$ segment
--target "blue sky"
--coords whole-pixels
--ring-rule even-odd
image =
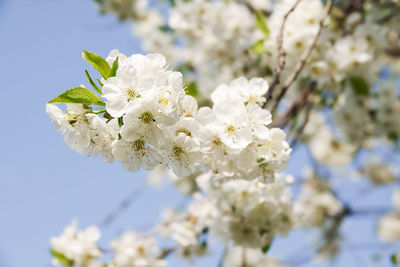
[[[105,164],[101,159],[84,157],[68,149],[45,112],[45,102],[67,89],[85,82],[84,69],[89,67],[81,57],[81,50],[85,49],[104,56],[114,47],[127,54],[141,52],[138,41],[132,35],[129,23],[121,24],[116,22],[113,16],[100,16],[91,0],[0,0],[0,42],[1,60],[0,69],[2,101],[0,107],[2,123],[0,133],[1,146],[0,161],[0,267],[39,266],[49,266],[49,237],[59,234],[72,218],[77,218],[82,227],[98,223],[126,196],[142,183],[147,173],[139,172],[134,174],[123,171],[119,164]],[[172,186],[168,185],[162,190],[148,189],[108,228],[103,231],[103,245],[123,229],[148,229],[157,222],[161,209],[168,207],[173,207],[182,202],[183,197],[175,192]],[[304,246],[309,238],[304,239],[303,231],[297,231],[285,242],[279,240],[272,246],[271,254],[286,256]],[[355,239],[368,240],[373,237],[374,223],[362,222],[345,224],[345,230],[351,233]],[[294,161],[287,169],[297,175],[305,165],[305,152],[293,156]],[[388,198],[388,190],[382,189],[366,201],[390,204]],[[215,254],[199,262],[196,266],[216,265],[219,255]],[[336,266],[355,266],[353,256],[345,254]],[[173,259],[170,266],[176,267],[189,265]],[[372,253],[362,251],[360,257],[367,262]],[[386,260],[378,266],[390,266]]]

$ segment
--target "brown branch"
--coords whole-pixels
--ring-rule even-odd
[[[290,144],[290,147],[294,148],[297,143],[301,137],[303,133],[305,128],[307,125],[309,121],[311,111],[312,107],[312,105],[313,104],[309,103],[306,108],[306,111],[304,120],[300,127],[296,132],[295,135]]]
[[[390,47],[392,48],[388,48],[384,51],[390,56],[395,57],[400,57],[400,47]]]
[[[396,8],[395,8],[390,12],[376,21],[378,24],[382,24],[390,20],[394,17],[398,15],[400,15],[400,8],[398,7]]]
[[[390,207],[369,207],[365,208],[362,208],[352,209],[350,214],[348,215],[353,216],[381,216],[390,212],[393,209]]]
[[[319,23],[319,27],[317,32],[311,44],[303,53],[299,61],[292,72],[289,75],[281,89],[277,97],[273,103],[270,110],[273,111],[275,110],[282,98],[286,93],[288,89],[294,82],[295,81],[305,65],[306,62],[315,47],[324,27],[324,23],[330,12],[333,4],[333,0],[328,0],[324,15],[322,17]]]
[[[246,249],[244,246],[242,249],[242,258],[241,267],[247,267],[247,260],[246,253]]]
[[[283,47],[283,39],[284,31],[286,24],[287,20],[290,15],[296,8],[301,1],[302,0],[297,0],[293,6],[287,11],[283,18],[283,19],[278,36],[277,41],[278,47],[277,68],[276,66],[274,78],[272,82],[266,95],[266,101],[263,107],[265,107],[269,100],[271,100],[274,89],[280,82],[280,75],[285,66],[286,62],[285,60],[286,54],[286,53]]]
[[[139,198],[144,191],[145,191],[147,184],[144,179],[144,181],[137,187],[127,196],[107,215],[105,217],[101,222],[99,225],[102,228],[104,228],[111,224],[120,214],[132,204],[135,200]]]
[[[287,110],[283,116],[277,120],[279,122],[271,124],[273,127],[277,127],[282,128],[286,125],[291,117],[296,114],[299,110],[308,100],[310,96],[314,91],[317,85],[316,81],[312,81],[307,84],[307,85],[302,91],[302,93],[296,98],[292,104]]]

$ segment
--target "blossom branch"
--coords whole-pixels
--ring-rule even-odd
[[[330,12],[332,8],[333,2],[333,0],[328,0],[324,15],[322,17],[319,23],[319,27],[317,32],[311,44],[303,53],[299,61],[292,72],[289,75],[276,98],[273,103],[271,107],[271,111],[274,111],[278,105],[280,101],[286,93],[289,88],[294,82],[297,78],[315,47],[318,41],[324,27],[324,23]]]
[[[275,72],[274,78],[270,86],[266,96],[266,102],[267,104],[269,100],[271,100],[273,93],[274,89],[280,82],[280,75],[285,66],[286,62],[285,57],[286,57],[286,53],[283,47],[283,37],[286,24],[287,20],[291,13],[293,13],[296,8],[301,1],[302,0],[297,0],[293,6],[287,11],[283,18],[279,33],[277,40],[278,47],[278,51],[277,66]],[[264,104],[265,108],[266,104]]]
[[[276,121],[278,121],[277,123],[273,123],[273,127],[277,127],[282,128],[286,125],[292,116],[294,116],[304,104],[308,101],[310,96],[314,91],[317,85],[318,84],[314,81],[310,81],[306,86],[302,91],[302,92],[295,100],[285,113],[281,118]]]
[[[351,216],[364,216],[373,215],[380,216],[384,214],[389,213],[391,209],[388,207],[372,207],[368,208],[364,208],[356,209],[352,209],[350,214],[348,215]]]
[[[126,197],[110,212],[105,217],[101,222],[99,225],[102,229],[108,226],[125,210],[136,200],[138,199],[145,190],[147,183],[144,181],[137,187]]]
[[[302,135],[304,130],[307,125],[309,121],[310,115],[312,108],[313,105],[310,102],[306,107],[305,116],[304,120],[299,128],[296,132],[294,137],[290,144],[290,145],[293,149],[297,143]]]

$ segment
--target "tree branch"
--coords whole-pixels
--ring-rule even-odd
[[[271,124],[273,127],[277,127],[282,128],[287,124],[290,118],[297,113],[302,106],[306,103],[310,96],[316,88],[317,84],[315,81],[312,81],[307,84],[305,88],[303,88],[302,93],[296,98],[292,104],[287,110],[283,116],[277,120],[279,122]]]
[[[270,111],[274,111],[277,107],[279,103],[282,98],[286,93],[288,89],[294,82],[297,78],[304,66],[312,52],[315,47],[324,27],[324,23],[330,12],[333,4],[333,0],[328,0],[324,15],[322,17],[319,23],[319,27],[317,32],[311,44],[303,53],[299,61],[292,72],[289,75],[281,89],[277,97],[273,103]]]
[[[286,53],[283,47],[283,39],[284,31],[286,24],[287,20],[290,15],[296,8],[301,1],[302,0],[297,0],[293,6],[287,11],[283,18],[283,19],[278,36],[277,41],[278,47],[277,68],[276,66],[274,78],[270,86],[266,96],[266,101],[264,105],[264,108],[270,99],[271,100],[274,89],[280,82],[280,75],[285,66],[286,62],[285,61]]]
[[[108,226],[126,209],[137,199],[138,199],[145,190],[145,189],[147,185],[146,181],[144,180],[141,184],[134,189],[130,194],[120,201],[120,203],[111,211],[105,217],[99,224],[100,228],[104,228]]]

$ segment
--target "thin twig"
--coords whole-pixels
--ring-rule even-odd
[[[303,121],[303,122],[299,128],[296,132],[295,135],[290,144],[290,147],[293,148],[295,147],[297,143],[300,139],[304,131],[304,130],[308,123],[310,118],[310,115],[312,108],[313,105],[310,103],[306,106],[305,117]]]
[[[307,61],[307,60],[311,54],[317,43],[324,27],[324,23],[330,12],[333,4],[333,0],[328,0],[324,15],[322,17],[319,23],[319,27],[317,32],[311,44],[303,53],[299,61],[292,72],[289,75],[281,89],[277,97],[274,101],[272,105],[270,110],[273,111],[275,110],[283,96],[285,95],[288,89],[294,82],[295,81],[305,65]]]
[[[382,24],[390,20],[394,17],[398,15],[400,15],[400,8],[396,7],[398,8],[395,8],[390,12],[376,21],[378,24]]]
[[[247,263],[246,252],[246,248],[244,247],[242,247],[242,258],[241,267],[247,267]]]
[[[315,81],[310,81],[302,91],[302,93],[296,98],[292,104],[287,110],[283,116],[277,120],[277,123],[273,123],[273,125],[271,126],[282,128],[287,124],[290,118],[297,113],[300,108],[306,103],[309,98],[309,97],[315,89],[317,84]]]
[[[375,216],[380,216],[390,212],[392,208],[388,207],[367,207],[369,208],[364,208],[352,209],[351,214],[350,212],[349,216],[366,216],[370,215]]]
[[[271,100],[274,89],[280,82],[280,75],[285,66],[286,62],[285,60],[286,54],[286,53],[283,47],[283,39],[284,31],[286,24],[287,20],[290,15],[296,8],[301,1],[302,0],[297,0],[293,6],[287,11],[283,18],[283,19],[277,39],[278,50],[277,65],[275,72],[274,78],[270,86],[266,96],[266,101],[264,105],[264,108],[270,99]]]
[[[145,190],[146,186],[147,188],[147,183],[144,179],[143,182],[133,190],[130,194],[120,201],[120,203],[112,210],[106,215],[99,225],[101,227],[99,228],[104,228],[108,226],[126,209],[137,199],[138,199]]]

